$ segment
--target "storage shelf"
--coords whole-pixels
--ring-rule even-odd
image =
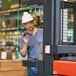
[[[18,48],[18,46],[16,45],[0,45],[0,48]]]
[[[22,29],[12,28],[13,29],[7,28],[9,29],[0,29],[0,32],[11,32],[19,30],[24,31],[26,29]]]

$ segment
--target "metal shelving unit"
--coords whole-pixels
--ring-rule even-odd
[[[0,14],[1,15],[1,19],[0,19],[0,34],[2,38],[1,38],[0,42],[1,42],[1,44],[0,44],[0,49],[5,49],[3,51],[8,51],[10,49],[10,51],[12,51],[15,50],[16,51],[16,59],[18,59],[19,58],[19,51],[21,50],[19,49],[19,38],[22,34],[23,31],[25,31],[25,29],[20,26],[20,16],[21,16],[21,11],[28,11],[31,7],[26,7],[26,8],[17,8],[17,9],[5,10],[5,11],[1,11]],[[12,45],[11,44],[10,45],[6,44],[7,41],[10,43],[13,40],[14,42],[12,42]],[[15,20],[15,22],[13,22],[13,20]],[[4,44],[2,44],[2,42],[4,42]],[[12,21],[13,23],[11,23]],[[3,41],[2,39],[4,39]],[[11,50],[12,48],[13,50]],[[14,16],[14,15],[16,15]],[[14,25],[13,24],[14,23]],[[14,45],[14,44],[16,44]],[[14,17],[15,17],[15,18]],[[9,22],[8,21],[9,21]],[[8,23],[7,22],[8,22]],[[21,32],[22,31],[22,32]],[[3,37],[2,36],[3,36]],[[2,51],[1,52],[2,52]]]

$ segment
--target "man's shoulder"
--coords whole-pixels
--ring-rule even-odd
[[[39,31],[43,31],[43,29],[42,28],[38,28]]]
[[[42,37],[43,35],[43,30],[44,29],[40,28],[38,30],[38,35]]]

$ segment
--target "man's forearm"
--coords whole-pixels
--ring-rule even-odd
[[[21,53],[24,57],[27,53],[27,44],[25,42],[24,45],[22,49],[21,48]]]

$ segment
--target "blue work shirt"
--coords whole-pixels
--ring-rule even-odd
[[[34,36],[32,35],[28,35],[29,39],[28,46],[28,51],[27,52],[28,56],[28,60],[39,60],[40,46],[42,43],[43,45],[43,29],[39,28],[38,29]],[[20,49],[22,49],[24,45],[23,37],[21,37],[20,42]]]

